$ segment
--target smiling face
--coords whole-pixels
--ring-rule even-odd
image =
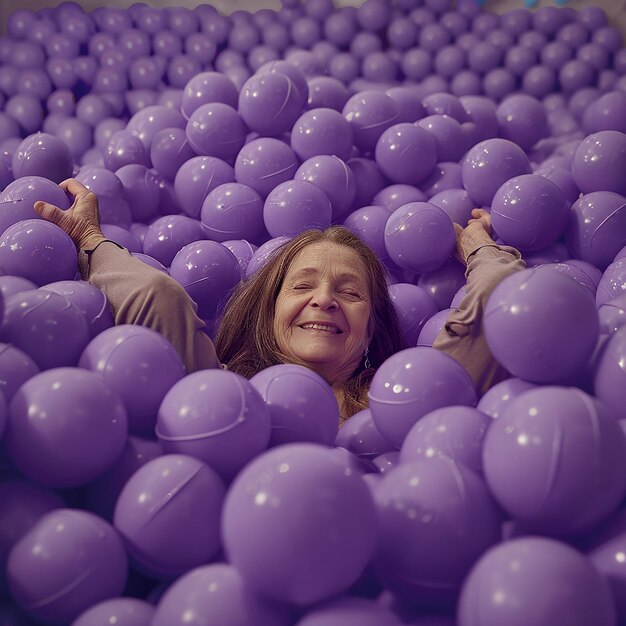
[[[371,311],[370,292],[365,266],[356,252],[345,246],[329,242],[317,242],[309,245],[300,251],[289,267],[275,304],[274,333],[280,350],[287,356],[303,361],[331,384],[342,383],[356,370],[371,339],[369,325]]]

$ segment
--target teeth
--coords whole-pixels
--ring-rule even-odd
[[[334,334],[338,333],[338,329],[332,326],[325,325],[319,324],[310,323],[302,325],[302,329],[313,329],[320,330],[333,333]]]

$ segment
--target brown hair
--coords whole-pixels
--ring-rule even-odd
[[[273,365],[294,361],[281,353],[274,335],[273,326],[276,300],[290,266],[297,254],[308,245],[320,242],[329,242],[345,246],[356,252],[366,268],[372,305],[369,328],[372,339],[368,351],[370,367],[366,368],[362,362],[344,386],[344,405],[342,412],[349,416],[368,406],[367,391],[376,369],[392,354],[405,347],[394,306],[388,292],[384,267],[374,252],[347,228],[340,226],[332,226],[325,230],[308,230],[297,236],[276,250],[268,262],[250,278],[240,283],[229,300],[220,319],[215,340],[217,354],[230,370],[249,378],[261,370]]]

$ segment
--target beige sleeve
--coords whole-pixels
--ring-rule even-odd
[[[164,273],[149,266],[123,249],[110,242],[104,242],[87,258],[84,252],[80,252],[79,263],[82,276],[105,293],[113,309],[116,324],[136,324],[148,327],[158,332],[170,341],[182,358],[188,372],[220,366],[213,343],[204,330],[205,324],[196,314],[197,307],[179,283]]]
[[[464,366],[469,373],[478,391],[481,395],[492,386],[509,376],[508,372],[495,360],[487,344],[482,325],[483,313],[490,295],[497,285],[507,276],[526,267],[519,252],[513,247],[493,245],[481,247],[470,255],[465,275],[467,279],[466,294],[457,310],[451,312],[444,327],[435,340],[433,347],[446,352]]]

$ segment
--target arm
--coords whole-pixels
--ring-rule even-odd
[[[106,240],[100,229],[99,222],[97,197],[76,181],[70,178],[59,185],[74,196],[74,203],[67,211],[43,202],[35,202],[35,211],[43,217],[59,226],[71,237],[79,251],[79,265],[82,277],[102,290],[109,300],[114,311],[116,324],[139,324],[157,331],[170,341],[183,360],[188,372],[219,366],[212,341],[203,331],[205,324],[196,314],[196,306],[179,283],[165,274],[151,267],[132,256],[129,252]]]
[[[432,346],[447,353],[463,365],[469,373],[479,393],[483,393],[496,383],[506,378],[508,374],[493,357],[487,344],[482,327],[483,313],[489,297],[494,289],[506,276],[525,268],[525,264],[517,250],[511,247],[496,245],[491,236],[490,216],[485,210],[476,209],[471,213],[474,217],[465,229],[455,224],[457,235],[457,255],[467,265],[466,276],[467,280],[466,293],[458,309],[450,314],[444,327]]]

